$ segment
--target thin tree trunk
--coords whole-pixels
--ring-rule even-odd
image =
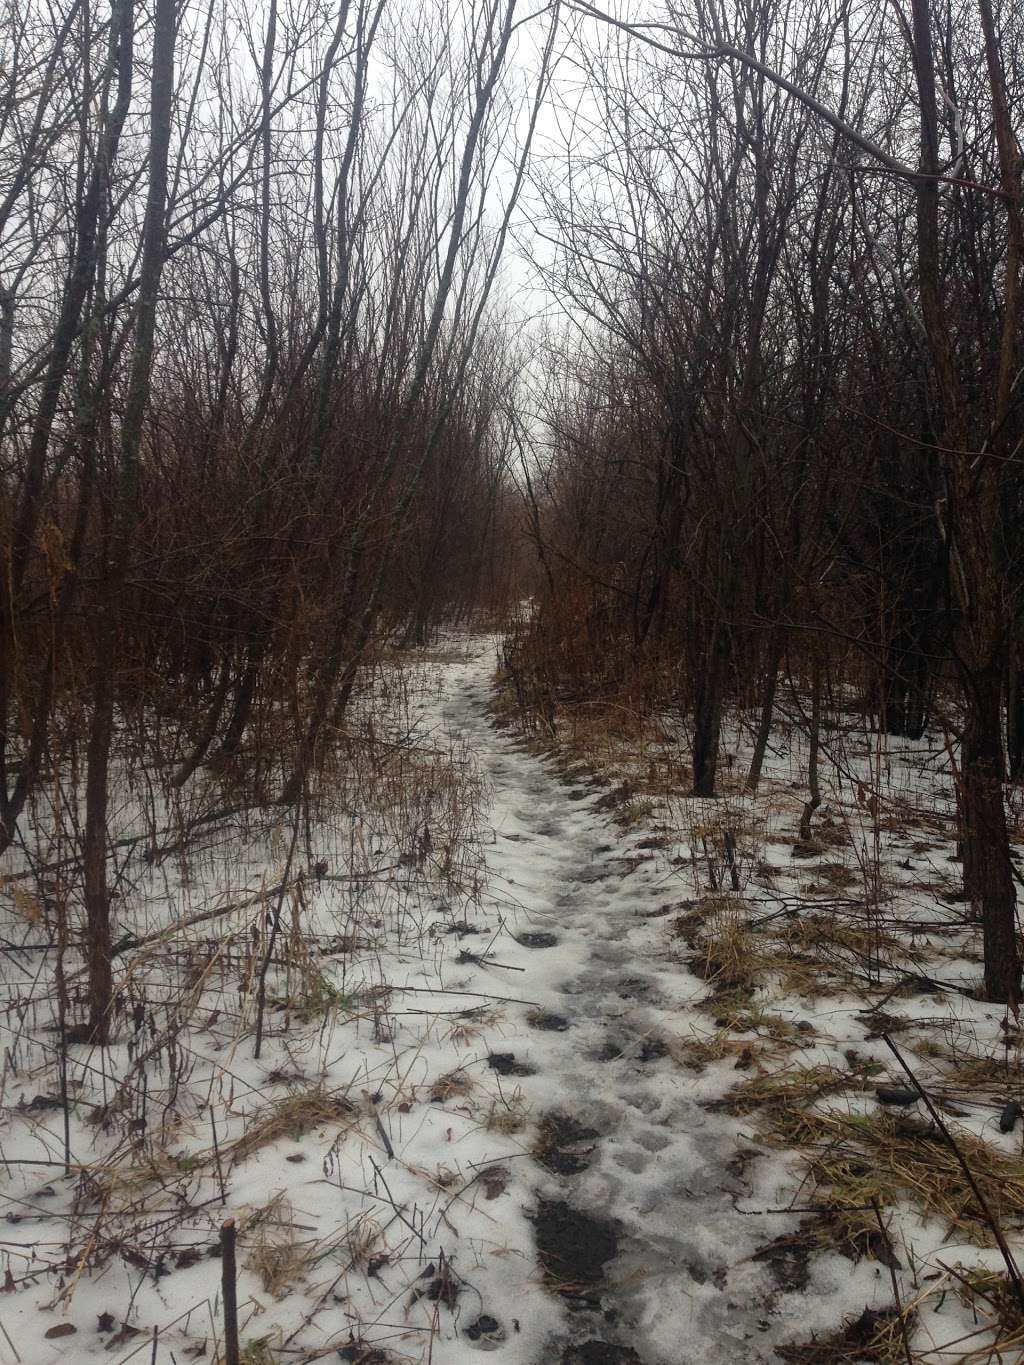
[[[809,728],[808,779],[808,799],[803,808],[800,821],[799,837],[803,844],[810,843],[812,836],[811,821],[822,802],[819,774],[822,686],[822,672],[820,659],[815,655],[812,667],[811,711]]]
[[[46,738],[52,679],[49,675],[34,708],[27,755],[12,793],[8,792],[8,728],[18,664],[17,596],[25,576],[41,510],[51,435],[80,326],[82,312],[95,277],[100,245],[104,235],[110,178],[131,101],[133,70],[133,0],[116,0],[112,7],[107,65],[99,93],[102,127],[93,168],[75,211],[75,248],[63,286],[60,308],[27,451],[20,505],[11,525],[6,505],[2,509],[3,556],[0,565],[0,852],[13,840],[18,818],[33,785]],[[109,103],[111,88],[116,92],[112,108]],[[8,356],[3,362],[4,373],[9,363]]]
[[[763,686],[761,708],[753,753],[745,784],[747,792],[757,792],[771,731],[782,648],[781,632],[773,631]]]
[[[244,670],[236,691],[231,713],[218,752],[228,757],[234,756],[240,746],[256,695],[262,650],[256,646],[250,646]]]
[[[133,351],[122,423],[108,588],[102,604],[88,751],[84,894],[90,943],[88,952],[91,1041],[100,1046],[108,1043],[112,1009],[112,983],[110,963],[110,908],[106,872],[106,847],[109,797],[110,755],[114,732],[115,684],[118,669],[119,637],[117,622],[124,605],[124,593],[137,500],[138,467],[152,376],[157,303],[166,247],[165,213],[174,69],[175,0],[156,0],[153,18],[153,48],[150,111],[149,172]]]
[[[947,521],[953,598],[961,619],[956,658],[962,682],[966,716],[961,749],[965,893],[982,918],[985,962],[985,995],[991,1001],[1012,1002],[1020,997],[1020,979],[1010,847],[1002,798],[1002,728],[1000,711],[1006,607],[996,549],[999,514],[998,472],[987,449],[973,462],[956,453],[946,458],[948,497]],[[940,443],[946,451],[969,450],[971,435],[941,286],[938,177],[940,165],[936,81],[928,0],[912,0],[915,74],[920,106],[921,152],[916,197],[921,310],[928,339],[937,398]],[[997,437],[1007,415],[1015,372],[1021,229],[1018,163],[1008,117],[989,0],[977,0],[986,40],[986,56],[1009,224],[1000,369],[991,440]]]
[[[170,780],[170,786],[177,788],[184,786],[193,775],[203,761],[211,745],[216,737],[229,690],[231,678],[231,665],[226,659],[222,665],[222,676],[218,683],[213,701],[208,710],[205,723],[198,739],[192,751],[175,772]]]
[[[1016,784],[1024,780],[1024,674],[1021,667],[1019,646],[1015,640],[1011,640],[1007,667],[1006,704],[1007,749],[1009,766],[1008,779]]]
[[[86,817],[84,840],[84,897],[88,941],[86,951],[89,997],[89,1029],[91,1041],[102,1046],[109,1040],[112,1006],[111,930],[107,878],[107,826],[110,753],[113,735],[113,678],[109,666],[101,664],[93,691],[93,712],[87,748]]]
[[[1016,939],[1015,890],[1010,860],[1000,855],[1008,840],[1002,784],[1004,775],[1001,729],[1002,679],[995,669],[968,681],[972,692],[967,709],[967,721],[962,740],[963,829],[962,836],[964,884],[973,910],[982,922],[986,998],[1007,1000],[1020,999],[1020,972]]]
[[[695,681],[693,762],[693,796],[714,797],[721,726],[722,653],[720,639],[722,627],[717,619],[712,626],[703,667]]]

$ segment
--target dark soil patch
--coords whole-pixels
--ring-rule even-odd
[[[589,1215],[561,1201],[541,1200],[533,1217],[538,1251],[548,1285],[570,1299],[592,1304],[595,1298],[593,1290],[603,1282],[603,1266],[616,1257],[618,1249],[618,1231],[615,1223]]]
[[[778,1356],[792,1365],[860,1365],[864,1362],[887,1362],[893,1358],[893,1344],[900,1341],[897,1309],[892,1308],[881,1310],[865,1308],[861,1315],[847,1323],[833,1336],[793,1345],[776,1347]]]
[[[538,1140],[534,1148],[534,1154],[539,1162],[550,1171],[557,1174],[576,1174],[588,1169],[594,1148],[594,1140],[600,1136],[597,1131],[581,1124],[567,1114],[552,1113],[541,1120]]]
[[[810,1279],[809,1262],[812,1255],[820,1246],[812,1233],[801,1227],[796,1233],[780,1236],[756,1251],[751,1260],[767,1264],[781,1288],[788,1292],[803,1292],[807,1287]]]
[[[602,1062],[607,1062],[621,1059],[624,1055],[624,1048],[615,1043],[608,1041],[603,1044],[596,1054],[595,1059]]]
[[[544,949],[556,946],[559,941],[555,935],[544,931],[530,931],[516,936],[516,941],[522,946],[533,949]]]
[[[640,854],[638,855],[619,857],[609,862],[606,866],[610,874],[622,877],[629,876],[636,872],[638,868],[645,864],[653,861],[652,857],[645,857]]]
[[[441,1304],[453,1312],[462,1286],[450,1269],[447,1262],[442,1262],[439,1272],[432,1263],[419,1275],[420,1282],[412,1291],[410,1302],[415,1302],[422,1299]]]
[[[468,935],[478,935],[483,932],[481,928],[473,925],[466,921],[457,921],[442,926],[442,932],[455,935],[461,938]]]
[[[339,1350],[339,1359],[352,1365],[389,1365],[393,1358],[385,1352],[360,1341],[353,1341]]]
[[[905,1017],[899,1017],[893,1016],[881,1010],[877,1010],[864,1013],[862,1017],[862,1022],[865,1028],[865,1040],[870,1041],[878,1038],[885,1034],[889,1034],[905,1030],[910,1026],[912,1021]]]
[[[488,1314],[482,1314],[465,1329],[465,1334],[468,1339],[475,1341],[485,1336],[492,1336],[500,1332],[500,1324],[494,1317]]]
[[[644,1040],[639,1055],[641,1063],[647,1063],[664,1058],[669,1055],[669,1049],[663,1040],[656,1038]]]
[[[508,1053],[488,1054],[487,1063],[490,1068],[502,1076],[527,1076],[535,1074],[533,1069],[526,1065],[517,1061],[515,1053]]]
[[[658,994],[657,988],[654,982],[646,978],[636,977],[626,977],[616,983],[616,991],[620,999],[627,1000],[648,1000]]]
[[[527,1014],[526,1020],[529,1025],[537,1030],[560,1032],[566,1031],[571,1027],[568,1019],[556,1013],[536,1009]]]
[[[705,955],[696,955],[685,964],[694,975],[708,983],[713,985],[716,993],[749,987],[749,982],[742,974],[713,956]]]
[[[613,1344],[592,1339],[582,1343],[568,1346],[563,1355],[560,1365],[642,1365],[641,1359],[631,1347]]]

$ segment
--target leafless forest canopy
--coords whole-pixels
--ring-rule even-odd
[[[805,835],[819,800],[814,767],[823,708],[856,703],[897,736],[941,724],[955,753],[965,895],[983,921],[988,998],[1015,999],[1020,985],[1003,783],[1024,778],[1021,561],[1020,131],[1024,15],[1011,3],[701,0],[638,11],[486,0],[398,5],[379,0],[209,0],[33,0],[4,6],[0,68],[0,632],[0,839],[16,845],[43,809],[66,826],[64,855],[75,867],[60,933],[88,933],[87,1031],[101,1042],[111,1028],[110,811],[126,763],[154,772],[168,801],[203,784],[194,819],[235,801],[300,810],[336,759],[354,695],[382,652],[427,643],[440,624],[521,605],[504,653],[519,705],[543,725],[569,704],[688,716],[694,794],[715,793],[723,712],[753,707],[758,740],[747,784],[755,789],[780,686],[801,697],[812,753]]]

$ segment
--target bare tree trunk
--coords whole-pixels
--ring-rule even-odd
[[[110,904],[106,872],[106,847],[109,800],[110,757],[114,733],[115,683],[118,667],[118,617],[122,609],[137,498],[138,466],[152,377],[157,303],[166,247],[165,212],[173,87],[176,0],[155,0],[150,110],[149,175],[133,351],[122,424],[108,591],[103,603],[88,750],[85,847],[85,907],[90,940],[88,956],[90,1030],[93,1043],[104,1045],[109,1041],[112,1007]]]
[[[1019,973],[1015,915],[1016,898],[1010,859],[1001,855],[1008,842],[1003,791],[1003,758],[1001,728],[1002,679],[997,669],[969,677],[966,724],[962,740],[963,879],[972,906],[982,919],[986,997],[993,999],[1018,999]]]
[[[774,707],[782,649],[782,631],[774,630],[772,636],[763,684],[761,708],[753,753],[745,784],[747,792],[756,792],[758,788],[774,716]]]
[[[262,647],[250,644],[247,654],[245,667],[237,687],[232,708],[220,747],[220,752],[229,757],[236,753],[241,743],[256,696],[262,657]]]
[[[810,843],[812,836],[811,820],[822,802],[819,774],[822,686],[822,671],[820,658],[815,654],[812,666],[811,712],[808,733],[809,744],[808,761],[808,799],[803,808],[800,821],[799,837],[803,844]]]
[[[957,452],[946,457],[948,501],[946,534],[949,542],[953,599],[961,617],[957,656],[967,714],[961,748],[965,892],[982,919],[985,961],[985,995],[990,1000],[1008,1003],[1020,998],[1020,968],[1016,939],[1012,869],[1001,784],[1003,780],[1001,698],[1006,609],[996,549],[999,515],[998,472],[987,450],[974,461]],[[970,431],[954,358],[950,326],[941,289],[939,214],[939,130],[934,62],[928,0],[913,0],[914,56],[921,125],[921,159],[916,191],[921,309],[929,344],[940,420],[941,445],[949,452],[970,450]],[[994,428],[997,433],[1008,409],[1016,344],[1020,236],[1019,173],[1006,122],[1005,104],[988,0],[978,0],[986,32],[989,75],[1010,220],[1003,343]]]
[[[17,821],[33,785],[45,741],[50,701],[50,682],[41,691],[33,709],[28,751],[12,793],[8,787],[8,726],[18,666],[17,596],[26,572],[41,511],[50,440],[86,301],[97,270],[98,243],[103,235],[103,214],[107,212],[110,178],[131,101],[133,60],[133,0],[115,0],[112,9],[106,71],[99,92],[102,126],[92,171],[75,208],[74,252],[68,269],[29,442],[20,505],[9,526],[8,507],[2,506],[4,550],[0,567],[0,852],[13,840]],[[13,322],[13,300],[5,311],[5,324]],[[111,88],[116,92],[112,108],[109,103]]]
[[[357,593],[377,501],[394,472],[418,413],[439,350],[444,323],[465,329],[457,349],[453,354],[456,385],[465,375],[523,179],[551,61],[556,23],[553,18],[546,45],[527,132],[517,159],[514,181],[485,271],[479,301],[467,310],[464,285],[456,292],[456,269],[472,201],[472,188],[483,155],[486,122],[504,68],[514,29],[515,0],[488,0],[480,41],[475,47],[468,123],[460,155],[446,247],[438,273],[436,292],[419,348],[402,414],[384,454],[372,492],[351,537],[346,575],[328,648],[316,682],[310,720],[300,738],[296,760],[277,800],[287,805],[300,797],[310,768],[320,749],[329,720],[341,721],[377,618],[382,586],[395,549],[394,537],[384,544],[375,572],[362,591],[362,607],[356,612]],[[451,393],[440,396],[421,457],[411,470],[394,508],[395,537],[404,529],[409,512],[450,415]]]
[[[229,661],[225,660],[222,664],[222,669],[212,703],[208,709],[207,716],[199,736],[191,752],[179,766],[170,780],[170,786],[177,788],[183,787],[198,769],[217,735],[222,715],[229,691],[231,679],[231,669]]]
[[[721,726],[723,671],[723,651],[721,638],[724,627],[719,620],[716,606],[715,618],[710,629],[710,637],[698,675],[695,679],[693,760],[693,783],[692,792],[693,796],[714,797]]]
[[[84,897],[88,943],[86,952],[89,998],[89,1032],[92,1041],[103,1046],[109,1039],[112,1004],[111,932],[109,894],[107,879],[107,822],[110,754],[113,735],[113,678],[109,667],[102,667],[92,693],[93,713],[87,748],[86,817],[84,840]]]
[[[1009,780],[1016,783],[1024,781],[1024,671],[1021,666],[1020,647],[1015,637],[1010,643],[1007,670],[1006,695],[1008,772]]]

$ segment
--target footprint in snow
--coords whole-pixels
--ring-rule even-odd
[[[616,982],[613,987],[620,999],[653,1002],[659,1000],[660,992],[654,982],[642,977],[625,977]]]
[[[605,943],[599,943],[592,951],[592,956],[597,962],[615,966],[621,966],[634,955],[629,948],[616,941]]]
[[[600,865],[593,865],[576,873],[573,880],[580,884],[590,884],[605,880],[609,877],[610,873],[608,869]]]
[[[662,1151],[671,1144],[672,1139],[665,1133],[654,1130],[642,1130],[637,1133],[636,1138],[637,1143],[649,1152],[656,1153]]]
[[[619,1167],[633,1174],[641,1174],[647,1169],[651,1159],[647,1152],[628,1149],[616,1151],[613,1159]]]

